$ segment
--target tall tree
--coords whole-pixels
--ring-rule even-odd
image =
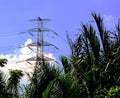
[[[21,70],[16,70],[18,69],[14,70],[11,70],[10,72],[10,76],[7,81],[7,88],[9,92],[14,96],[11,97],[19,98],[19,91],[18,93],[19,89],[18,90],[20,79],[22,78],[23,74]]]
[[[92,13],[93,19],[94,19],[94,23],[96,23],[98,30],[95,29],[92,25],[93,24],[82,24],[80,31],[80,33],[75,42],[72,42],[70,38],[69,37],[69,42],[72,52],[71,56],[71,60],[70,60],[74,70],[73,75],[78,80],[79,84],[84,84],[85,86],[88,97],[89,98],[94,98],[98,93],[101,89],[105,88],[109,89],[112,87],[110,86],[120,85],[118,82],[119,80],[120,82],[120,75],[119,68],[120,70],[119,62],[120,58],[119,54],[120,38],[120,24],[117,25],[115,31],[116,32],[107,30],[104,26],[103,20],[99,14],[97,15],[96,13]]]

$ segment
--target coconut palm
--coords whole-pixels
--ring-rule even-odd
[[[10,76],[7,81],[7,86],[6,87],[9,92],[10,93],[11,93],[13,98],[16,97],[14,98],[19,98],[19,91],[17,90],[19,90],[18,86],[19,88],[19,84],[21,77],[22,79],[23,74],[21,70],[16,70],[18,69],[14,70],[11,70],[10,72]]]
[[[76,80],[68,73],[69,74],[61,75],[60,76],[56,78],[52,81],[51,82],[48,86],[47,88],[43,93],[43,98],[80,98],[80,96],[83,98],[87,98],[83,95],[85,94],[80,92],[82,91],[83,93],[84,89],[82,89],[82,85],[81,87]]]
[[[26,89],[27,90],[27,94],[26,94],[28,98],[42,98],[43,95],[42,94],[46,89],[50,82],[56,78],[54,77],[57,77],[60,73],[60,72],[56,67],[52,65],[52,66],[48,63],[43,63],[45,64],[42,63],[38,63],[41,65],[37,66],[36,67],[33,74],[32,78],[30,78],[30,83]]]
[[[0,98],[8,98],[12,97],[12,94],[8,92],[8,90],[6,88],[6,84],[7,78],[5,74],[4,76],[4,74],[0,69]],[[5,65],[6,63],[7,65],[7,59],[0,59],[0,67],[4,67]]]
[[[119,45],[120,41],[120,26],[119,22],[117,26],[116,24],[116,30],[114,31],[109,31],[105,29],[104,30],[100,30],[102,29],[102,26],[101,26],[99,21],[101,20],[102,21],[102,19],[100,19],[100,16],[97,16],[97,15],[93,13],[94,14],[92,14],[95,20],[99,30],[100,37],[102,42],[103,48],[103,53],[102,53],[104,57],[104,63],[103,61],[104,66],[102,66],[104,69],[105,70],[103,75],[100,76],[104,77],[101,82],[107,86],[107,88],[109,88],[114,85],[119,85],[120,79],[120,71],[119,73],[120,67],[119,62],[120,58],[119,54],[120,54],[119,50],[120,44]]]
[[[73,72],[73,76],[76,78],[79,83],[80,84],[84,84],[87,94],[88,98],[94,98],[98,93],[101,89],[105,88],[110,89],[111,86],[120,85],[119,83],[120,81],[120,75],[119,68],[120,70],[119,62],[120,58],[119,54],[120,38],[120,25],[119,23],[116,27],[117,30],[115,32],[107,30],[104,26],[103,21],[103,20],[100,15],[95,14],[97,13],[92,13],[93,18],[95,23],[96,23],[98,30],[95,29],[92,25],[93,24],[82,24],[81,27],[83,28],[79,29],[80,33],[75,42],[72,42],[70,38],[68,36],[70,46],[72,51],[71,56],[71,64],[74,70]]]

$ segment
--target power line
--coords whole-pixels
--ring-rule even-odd
[[[0,33],[0,37],[5,37],[12,36],[16,36],[18,34],[8,33]]]

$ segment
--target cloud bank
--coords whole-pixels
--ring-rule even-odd
[[[25,61],[28,59],[32,57],[36,57],[36,48],[35,46],[29,47],[26,46],[32,43],[32,39],[28,39],[24,44],[25,45],[23,45],[18,49],[13,51],[16,53],[12,54],[9,54],[5,55],[1,54],[0,57],[1,58],[5,58],[9,61],[8,62],[5,66],[6,67],[0,68],[0,71],[1,69],[4,73],[9,74],[9,71],[12,70],[17,69],[22,70],[24,74],[28,73],[32,73],[35,65],[35,61],[29,62]],[[48,53],[48,54],[45,53],[44,55],[55,60],[55,58],[52,53]],[[28,79],[26,75],[24,75],[23,80],[26,81]]]

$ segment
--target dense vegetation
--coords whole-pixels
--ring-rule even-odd
[[[61,56],[61,60],[63,67],[63,72],[59,69],[53,66],[49,66],[49,64],[44,62],[39,64],[39,66],[36,66],[32,77],[30,77],[30,84],[24,86],[24,94],[20,95],[18,87],[19,87],[19,82],[22,76],[23,76],[22,71],[18,70],[16,70],[10,71],[10,77],[7,79],[5,79],[1,71],[0,76],[0,98],[120,98],[120,61],[120,26],[119,22],[116,26],[116,28],[114,31],[110,31],[106,29],[104,25],[103,20],[100,15],[95,14],[97,13],[92,13],[92,14],[94,21],[93,23],[86,24],[82,24],[80,30],[79,28],[79,33],[75,41],[73,41],[67,36],[68,37],[68,41],[71,49],[71,56],[68,58],[64,56]],[[0,65],[2,68],[7,61],[6,59],[1,59],[0,61]],[[96,24],[95,28],[92,24]]]

